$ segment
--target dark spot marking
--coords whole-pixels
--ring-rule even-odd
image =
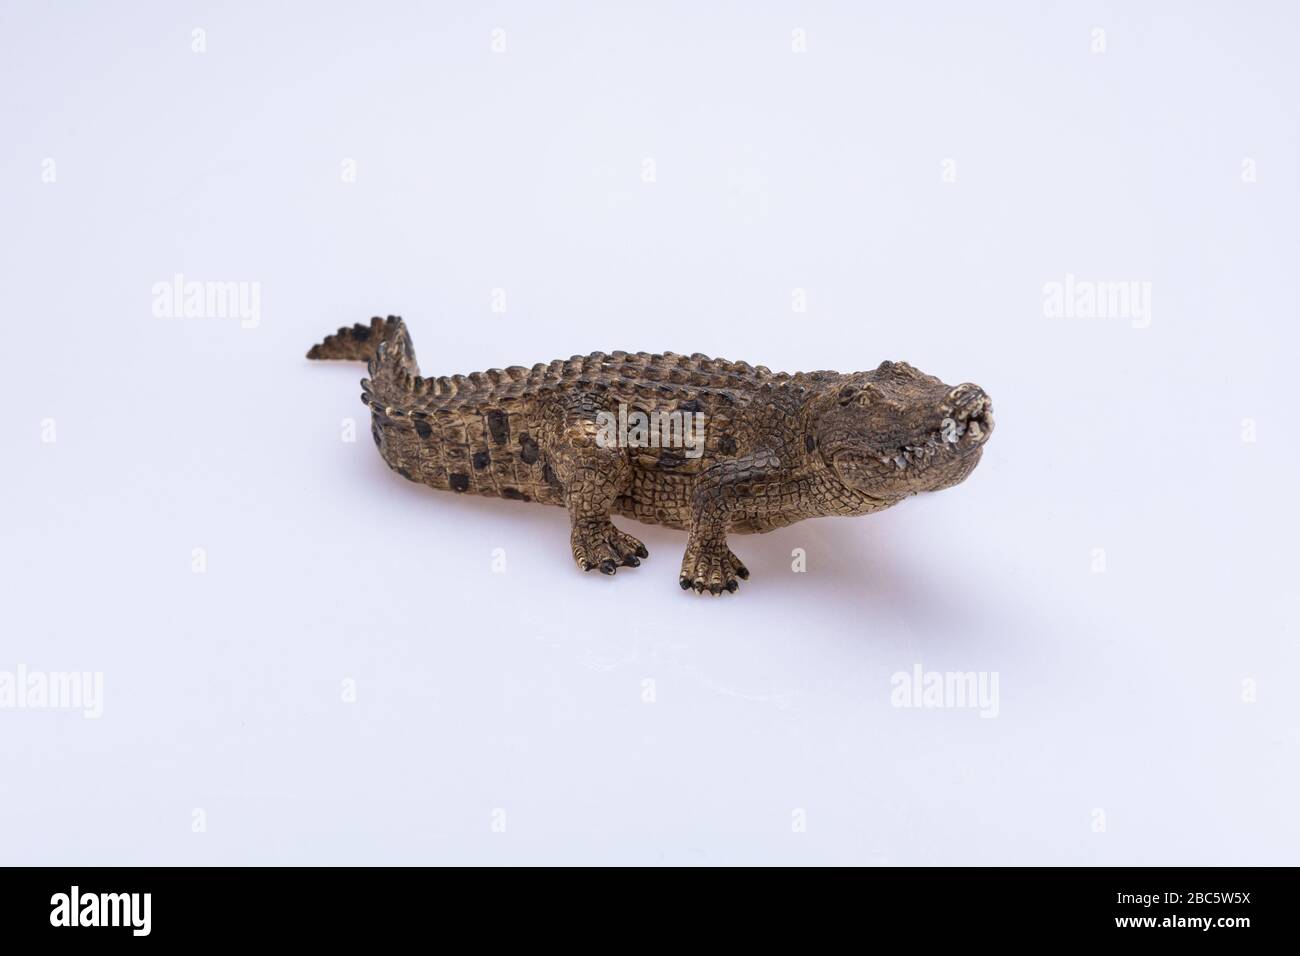
[[[372,330],[369,326],[361,325],[355,325],[351,331],[351,335],[354,340],[358,342],[365,342],[370,338]]]
[[[464,492],[468,490],[470,483],[469,475],[458,473],[452,473],[449,477],[449,484],[452,489],[457,492]]]
[[[499,410],[493,410],[487,413],[487,426],[493,442],[497,444],[507,444],[509,437],[509,430],[508,419],[505,413]]]
[[[372,436],[377,447],[382,448],[381,432],[377,424],[372,424]]]
[[[410,481],[416,481],[416,480],[408,469],[404,467],[398,467],[396,470],[398,474]]]
[[[811,435],[805,435],[805,445],[806,451],[810,453],[814,451],[816,447],[816,443],[815,438]]]
[[[420,419],[414,419],[414,426],[419,437],[426,440],[432,437],[432,430],[428,422]]]
[[[475,470],[482,470],[488,467],[490,463],[490,454],[486,451],[480,451],[473,454],[472,459],[472,464]]]
[[[734,454],[737,450],[737,444],[735,440],[732,436],[723,436],[719,442],[719,451],[723,454],[729,455]]]
[[[502,496],[508,499],[514,500],[527,501],[531,499],[526,494],[515,488],[509,487],[502,489]]]
[[[542,476],[548,485],[558,490],[563,490],[560,482],[549,462],[543,464]]]
[[[539,447],[534,439],[526,432],[521,434],[520,439],[521,450],[520,453],[521,460],[526,464],[533,465],[539,460]]]
[[[697,413],[705,410],[701,402],[696,399],[685,402],[678,406],[678,411],[685,413]]]

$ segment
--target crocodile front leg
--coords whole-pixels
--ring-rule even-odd
[[[783,475],[783,468],[777,455],[761,450],[753,455],[719,463],[700,476],[694,492],[688,544],[683,558],[679,582],[682,589],[717,594],[737,591],[740,581],[749,578],[749,571],[727,545],[727,534],[734,520],[766,513],[779,505],[778,487]]]
[[[565,504],[571,518],[571,549],[575,561],[583,571],[597,570],[611,576],[620,567],[635,567],[649,554],[642,542],[616,528],[610,518],[616,498],[627,492],[632,483],[632,467],[626,449],[601,447],[597,441],[596,407],[593,397],[586,395],[573,395],[552,410],[544,436],[549,462],[564,491]]]

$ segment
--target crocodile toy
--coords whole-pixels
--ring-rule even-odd
[[[340,330],[309,350],[307,358],[367,361],[369,372],[361,397],[372,413],[372,435],[386,463],[403,477],[433,488],[563,506],[570,515],[572,555],[580,568],[613,575],[619,567],[635,567],[649,554],[641,542],[613,525],[612,513],[689,532],[679,578],[680,588],[713,594],[733,592],[750,573],[728,546],[727,534],[767,532],[809,517],[872,514],[917,493],[955,486],[972,472],[993,429],[991,403],[981,388],[968,383],[953,387],[902,362],[885,362],[870,372],[774,373],[762,366],[695,355],[599,352],[544,364],[436,378],[420,377],[408,331],[401,317],[391,316]]]

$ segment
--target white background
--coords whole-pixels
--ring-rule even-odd
[[[463,863],[1294,864],[1299,862],[1294,367],[1298,259],[1296,7],[1292,4],[412,4],[6,4],[0,17],[0,233],[5,332],[2,669],[102,671],[104,715],[0,709],[0,863]],[[732,543],[754,574],[735,597],[704,599],[677,589],[683,534],[622,523],[648,543],[650,560],[609,580],[574,569],[562,510],[440,493],[401,480],[376,455],[357,395],[361,366],[307,363],[305,349],[338,326],[389,312],[405,315],[425,374],[449,374],[604,350],[701,352],[787,369],[870,369],[888,357],[990,391],[999,429],[967,483],[869,518],[819,520]],[[890,675],[923,668],[997,673],[1000,714],[891,707]],[[1043,286],[1065,278],[1151,282],[1152,322],[1045,318]],[[262,321],[155,318],[151,287],[179,272],[191,280],[259,282]],[[346,417],[359,419],[356,443],[340,440]],[[193,549],[206,549],[207,573],[191,573]],[[793,549],[806,549],[807,573],[791,573]]]

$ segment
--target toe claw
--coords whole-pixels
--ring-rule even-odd
[[[742,565],[738,565],[735,570],[736,575],[743,580],[748,580],[750,573],[747,568]]]
[[[638,567],[640,563],[639,557],[644,557],[648,553],[640,541],[622,532],[607,520],[576,521],[571,528],[570,542],[573,555],[579,567],[584,571],[598,570],[605,575],[613,575],[619,567]]]
[[[636,555],[640,558],[648,558],[648,551],[646,547],[642,544],[638,544],[636,551]]]
[[[691,590],[692,585],[689,579],[685,577],[679,578],[679,583],[680,587],[684,590]]]
[[[726,591],[730,593],[735,593],[738,589],[738,584],[736,580],[732,579],[726,583]]]

